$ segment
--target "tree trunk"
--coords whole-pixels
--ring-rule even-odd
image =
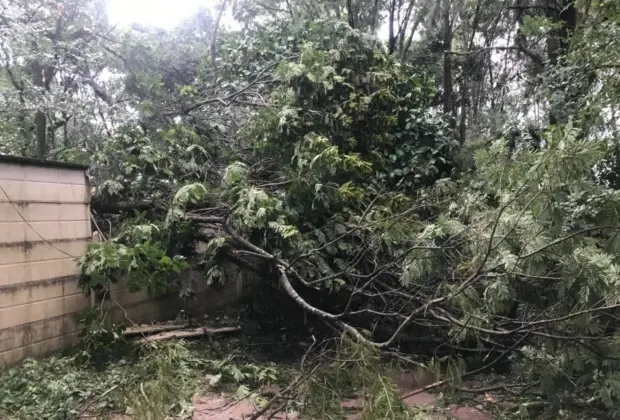
[[[394,28],[395,22],[395,16],[396,0],[392,0],[390,3],[388,23],[389,25],[388,53],[388,54],[392,55],[394,52],[396,44],[395,32]]]
[[[353,0],[347,0],[346,5],[348,18],[348,22],[351,28],[355,30],[355,22],[353,8]]]
[[[68,128],[68,123],[69,119],[66,112],[63,112],[62,115],[65,122],[63,126],[63,144],[64,148],[69,147]]]
[[[227,5],[227,0],[223,0],[219,9],[217,17],[214,26],[213,31],[210,48],[212,65],[213,77],[213,84],[215,84],[217,77],[218,70],[217,67],[217,39],[220,22]]]
[[[370,28],[373,35],[376,35],[377,23],[377,18],[379,15],[379,0],[375,0],[374,2],[371,21],[371,28]]]
[[[547,16],[554,20],[559,20],[560,27],[551,31],[547,40],[547,48],[548,58],[551,64],[557,64],[558,57],[568,52],[570,45],[570,36],[576,28],[577,22],[577,9],[574,0],[561,0],[558,5],[555,0],[547,0]]]
[[[332,2],[333,9],[335,10],[336,17],[339,21],[341,18],[341,3],[339,0]]]
[[[413,38],[418,28],[422,21],[422,17],[417,16],[414,22],[408,37],[405,43],[401,42],[400,50],[399,54],[400,54],[401,59],[405,60],[405,57],[411,46]],[[404,33],[402,39],[400,40],[404,40]]]
[[[56,128],[52,124],[48,124],[47,127],[47,138],[48,148],[53,150],[56,146],[55,132]],[[51,117],[50,119],[48,115],[48,118],[51,122]]]
[[[36,156],[40,159],[44,159],[48,153],[47,136],[46,117],[43,111],[40,110],[36,112],[35,120],[36,134]]]
[[[461,87],[461,111],[459,127],[459,141],[461,145],[465,143],[466,139],[467,118],[468,108],[468,92],[467,79],[464,75]]]
[[[452,47],[452,37],[450,21],[450,0],[444,0],[443,20],[443,46],[444,50],[443,55],[444,60],[443,65],[443,108],[444,114],[450,118],[450,124],[452,128],[455,128],[454,111],[455,109],[453,99],[452,59],[451,51]]]
[[[35,120],[36,150],[36,156],[41,159],[45,158],[48,152],[47,137],[47,121],[45,113],[42,109],[36,111]],[[45,87],[45,83],[43,71],[43,66],[38,62],[33,63],[34,85],[38,87],[42,91]]]
[[[547,16],[554,20],[558,20],[562,25],[558,28],[550,31],[547,41],[547,57],[551,66],[556,66],[560,57],[568,52],[570,45],[570,36],[575,29],[577,24],[577,11],[574,0],[561,0],[558,5],[555,0],[546,0],[547,12]],[[549,112],[549,124],[554,125],[560,123],[566,123],[568,119],[567,113],[561,111],[558,107],[551,104]]]

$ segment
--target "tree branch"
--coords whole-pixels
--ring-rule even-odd
[[[260,82],[265,73],[277,65],[277,63],[273,63],[262,70],[254,80],[238,91],[226,96],[206,99],[195,103],[182,109],[179,111],[168,111],[162,115],[167,116],[186,115],[192,111],[208,104],[219,102],[226,106],[230,106],[234,99],[248,90]]]

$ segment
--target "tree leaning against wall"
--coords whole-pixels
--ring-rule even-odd
[[[91,2],[65,3],[64,10],[44,2],[31,10],[20,2],[4,1],[2,25],[15,29],[5,52],[2,89],[8,116],[2,129],[12,141],[2,151],[35,154],[34,133],[46,131],[45,146],[54,153],[64,148],[49,131],[68,129],[68,145],[80,147],[57,154],[62,159],[92,159],[91,180],[96,190],[92,206],[113,240],[92,250],[82,262],[84,288],[131,273],[135,288],[161,292],[175,281],[177,272],[190,266],[204,273],[206,282],[218,282],[224,261],[261,274],[259,286],[275,290],[315,320],[374,348],[403,353],[411,342],[438,342],[452,382],[507,363],[523,385],[534,384],[559,409],[584,394],[616,415],[620,395],[617,332],[618,303],[617,142],[616,109],[618,101],[617,55],[618,11],[616,2],[478,1],[473,2],[345,1],[337,2],[229,2],[243,29],[214,28],[218,13],[204,11],[170,31],[137,27],[124,33],[89,28],[90,35],[78,36],[80,26],[69,26],[71,16],[85,16],[89,22],[101,22]],[[477,367],[463,368],[462,357],[488,354]],[[373,36],[385,25],[388,33],[387,46]],[[53,78],[32,69],[32,63],[51,69]],[[60,21],[62,43],[49,38]],[[96,75],[104,69],[113,75],[104,85]],[[375,8],[385,13],[384,21],[365,13]],[[94,133],[85,144],[75,140],[84,133]],[[205,252],[195,253],[196,242],[203,242]]]

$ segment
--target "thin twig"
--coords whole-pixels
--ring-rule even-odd
[[[264,407],[254,413],[248,420],[256,420],[262,415],[269,410],[269,409],[276,401],[292,391],[294,389],[298,387],[311,377],[318,369],[321,365],[315,365],[307,374],[299,376],[288,385],[285,389],[281,391],[272,398],[266,403]]]
[[[524,388],[517,393],[522,393],[524,389],[528,389],[538,384],[538,381],[534,381],[526,384],[504,384],[493,386],[486,387],[482,388],[476,388],[456,387],[456,389],[462,392],[475,393],[482,393],[499,390],[502,390],[512,394],[516,394],[517,392],[510,389],[511,388]]]
[[[528,335],[522,337],[509,348],[502,352],[499,356],[489,363],[479,368],[461,375],[461,379],[466,377],[471,376],[486,370],[494,365],[504,358],[507,354],[511,352],[519,346]],[[409,397],[438,387],[446,384],[451,381],[447,380],[442,380],[426,386],[404,395],[400,398],[404,399]]]
[[[77,413],[76,417],[79,418],[96,402],[104,397],[119,387],[122,384],[116,384],[102,394],[97,397],[93,399],[81,410]]]

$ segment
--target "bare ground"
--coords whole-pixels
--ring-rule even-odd
[[[249,419],[256,410],[252,402],[248,400],[238,401],[232,394],[208,394],[194,398],[195,405],[193,420],[240,420]],[[474,407],[466,406],[452,406],[446,409],[441,409],[437,407],[438,397],[434,394],[427,392],[421,392],[403,399],[408,406],[415,407],[425,407],[430,409],[437,408],[436,413],[433,413],[431,418],[438,420],[494,420],[491,416]],[[401,393],[405,395],[417,389],[415,382],[412,374],[404,374],[394,378]],[[363,403],[360,399],[343,400],[342,406],[351,412],[347,420],[357,420]],[[266,420],[270,418],[274,420],[298,419],[296,415],[280,412],[271,417],[268,415],[260,417],[260,420]]]

